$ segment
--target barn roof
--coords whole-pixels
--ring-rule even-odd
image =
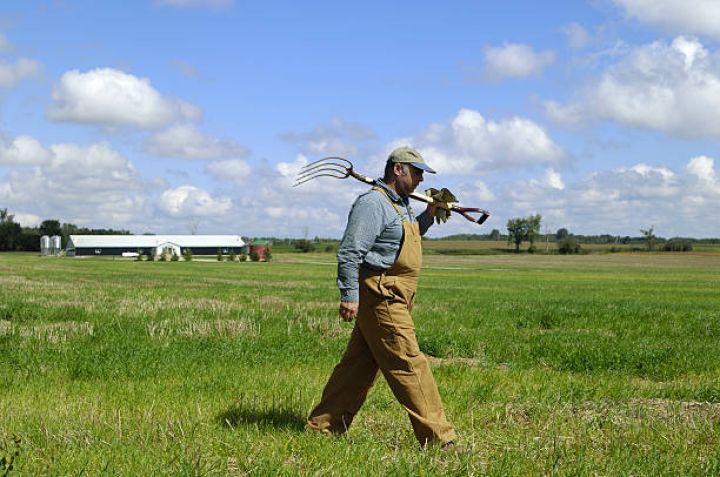
[[[176,244],[182,247],[241,247],[246,244],[239,235],[70,235],[70,240],[75,248],[88,248],[95,247],[99,248],[118,247],[133,248],[156,247],[169,242]]]

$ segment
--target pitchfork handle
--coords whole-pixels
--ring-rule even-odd
[[[481,224],[485,222],[490,215],[488,211],[484,209],[478,208],[461,207],[453,204],[450,209],[460,214],[469,221]],[[435,202],[431,197],[414,192],[409,195],[410,197],[416,200],[424,202],[428,204],[432,204]],[[470,213],[478,213],[482,215],[478,218],[473,217]]]
[[[451,210],[461,214],[466,220],[479,224],[483,224],[490,215],[486,209],[462,207],[452,204]],[[348,172],[351,177],[371,185],[377,185],[375,180],[359,173],[350,168]],[[433,204],[435,202],[431,197],[414,192],[409,195],[410,197],[416,200],[429,204]],[[469,213],[477,213],[481,214],[479,218],[474,217]]]

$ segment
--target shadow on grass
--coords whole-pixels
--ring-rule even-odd
[[[251,403],[245,403],[242,402],[234,404],[217,416],[218,423],[223,427],[231,429],[243,426],[255,426],[265,429],[281,429],[295,431],[304,431],[306,422],[306,418],[296,409],[281,407],[258,407]]]

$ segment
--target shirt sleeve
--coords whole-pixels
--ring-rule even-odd
[[[384,219],[383,209],[377,200],[377,194],[369,193],[359,197],[354,204],[349,214],[347,226],[344,235],[337,252],[338,266],[338,276],[337,280],[342,302],[354,302],[359,301],[359,269],[369,251],[382,231]]]
[[[434,221],[433,222],[433,217],[428,214],[426,210],[422,212],[416,218],[418,222],[419,230],[421,236],[425,234],[429,228],[433,225]]]

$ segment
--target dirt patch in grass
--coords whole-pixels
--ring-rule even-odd
[[[484,358],[455,357],[451,357],[441,358],[428,355],[425,355],[430,364],[435,365],[450,365],[461,364],[467,366],[482,366],[484,362]]]
[[[147,332],[149,336],[153,338],[179,337],[204,337],[213,336],[222,337],[255,336],[258,331],[258,327],[252,320],[223,320],[201,321],[179,320],[163,320],[159,322],[152,322],[147,325]]]
[[[64,343],[71,339],[78,337],[92,335],[94,334],[94,327],[91,323],[71,321],[30,326],[26,325],[17,325],[9,321],[4,320],[0,322],[0,336],[7,335],[14,335],[22,338],[40,340],[55,344],[60,343]]]

